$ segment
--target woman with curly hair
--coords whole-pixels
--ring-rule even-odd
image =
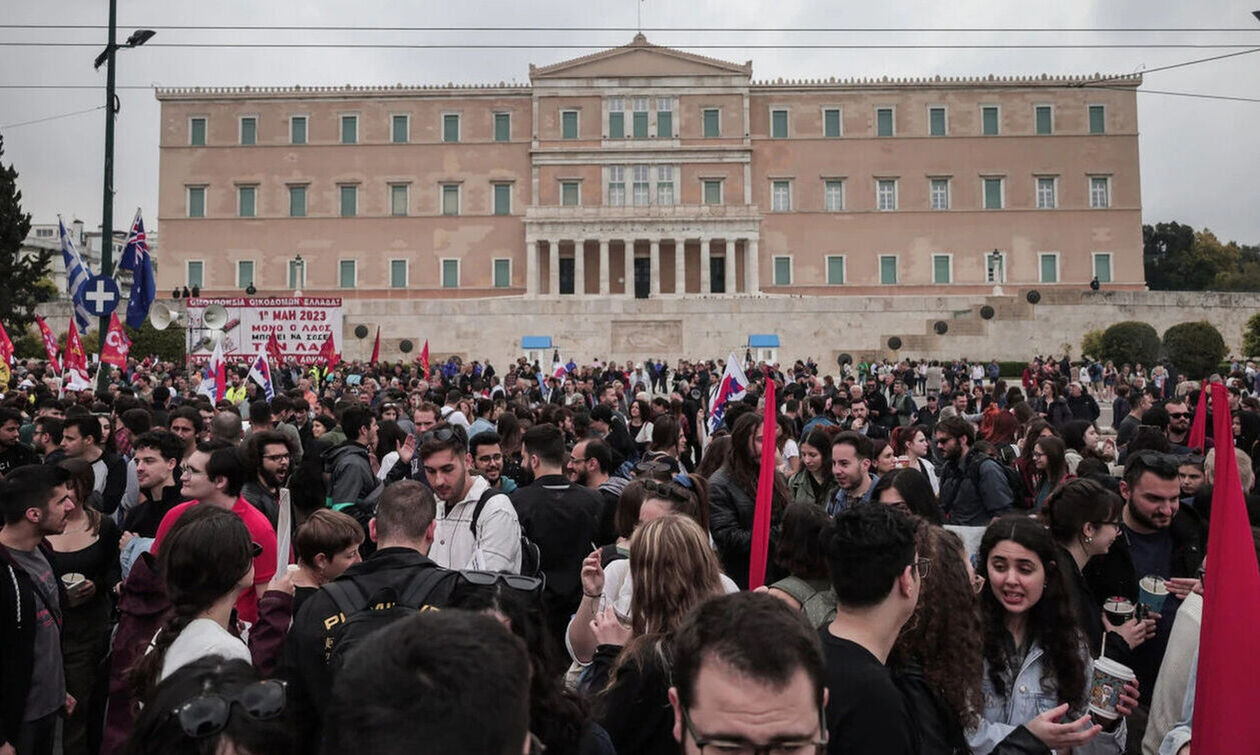
[[[736,420],[731,435],[731,442],[723,466],[710,478],[711,532],[725,571],[743,589],[747,589],[752,540],[752,530],[763,442],[774,443],[774,438],[763,438],[763,419],[758,412],[746,412]],[[772,490],[772,521],[776,525],[789,499],[787,480],[775,471]],[[772,581],[780,576],[775,567],[766,579]],[[772,531],[770,552],[774,552],[774,535]]]
[[[789,479],[788,484],[791,502],[815,504],[821,510],[825,510],[827,504],[834,496],[838,487],[832,472],[831,454],[831,436],[822,428],[816,427],[807,433],[799,445],[801,464],[801,469]]]
[[[939,495],[939,478],[930,457],[931,442],[925,425],[912,425],[895,428],[891,435],[891,444],[895,455],[899,457],[903,456],[907,458],[909,468],[918,469],[927,479],[932,488],[934,494]]]
[[[1077,622],[1054,540],[1043,523],[1023,515],[1008,515],[989,525],[981,541],[978,558],[989,584],[979,595],[984,655],[983,708],[978,724],[967,732],[968,743],[976,755],[993,753],[1005,739],[1026,740],[1029,733],[1049,749],[1085,753],[1120,753],[1124,750],[1126,730],[1124,719],[1137,705],[1137,688],[1129,682],[1120,694],[1119,718],[1096,725],[1085,710],[1093,664]]]

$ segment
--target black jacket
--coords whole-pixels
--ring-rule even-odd
[[[665,661],[653,646],[641,650],[642,663],[630,660],[617,669],[615,681],[608,687],[607,682],[622,650],[622,646],[602,645],[597,648],[590,669],[591,690],[601,690],[596,701],[596,721],[607,731],[619,755],[668,755],[682,751],[673,736],[674,712],[668,699],[669,673]]]
[[[6,475],[11,470],[21,466],[40,463],[37,453],[30,447],[20,442],[16,442],[0,452],[0,475]]]
[[[1091,657],[1098,657],[1104,641],[1106,642],[1106,657],[1128,666],[1131,662],[1129,646],[1119,634],[1114,632],[1104,632],[1104,626],[1101,614],[1101,607],[1108,595],[1099,599],[1094,596],[1084,575],[1077,566],[1075,560],[1067,550],[1059,547],[1059,562],[1064,564],[1065,583],[1072,600],[1079,625],[1089,645]]]
[[[998,461],[971,449],[960,462],[949,461],[941,468],[940,485],[940,504],[947,523],[964,526],[987,526],[992,519],[1009,511],[1013,503],[1013,494]]]
[[[723,567],[723,572],[742,589],[748,589],[753,524],[756,499],[732,480],[725,465],[710,477],[710,531]],[[782,513],[776,510],[772,515],[772,523],[768,553],[775,554],[777,533],[776,520]],[[770,584],[782,576],[776,565],[772,562],[767,565],[766,583]]]
[[[367,448],[352,440],[348,440],[327,450],[322,456],[329,479],[328,496],[332,504],[352,503],[363,502],[381,483],[373,473]]]
[[[13,744],[16,733],[23,720],[34,666],[36,598],[35,589],[30,577],[12,558],[6,548],[0,546],[0,681],[0,745],[6,742]],[[46,541],[40,543],[39,548],[49,563],[53,564],[53,551]],[[61,581],[57,580],[61,604],[66,605],[66,596]],[[60,613],[56,617],[60,624]]]
[[[1100,415],[1100,409],[1095,399],[1087,393],[1082,392],[1080,396],[1075,397],[1070,395],[1065,399],[1073,419],[1081,420],[1096,421]]]

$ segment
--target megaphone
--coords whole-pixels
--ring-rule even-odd
[[[222,330],[226,325],[228,321],[228,312],[224,306],[220,304],[211,304],[205,308],[202,316],[202,320],[204,327],[214,330]]]
[[[213,351],[214,347],[225,338],[223,331],[216,330],[204,336],[194,348],[194,352],[203,350],[208,351]]]
[[[161,302],[155,302],[150,310],[150,321],[154,329],[161,331],[178,321],[182,317],[182,313],[169,307]]]

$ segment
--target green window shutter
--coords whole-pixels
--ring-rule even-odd
[[[442,286],[448,288],[454,288],[459,286],[459,264],[457,260],[450,259],[442,260]]]
[[[357,213],[357,187],[353,186],[342,186],[340,189],[340,213],[342,217],[354,217]]]
[[[239,187],[239,216],[246,218],[255,216],[256,212],[256,187]]]
[[[942,136],[946,135],[946,112],[944,108],[931,108],[929,112],[930,120],[930,135],[935,136]]]
[[[721,204],[721,181],[704,181],[703,187],[705,192],[703,198],[705,204],[714,205]]]
[[[1045,254],[1040,257],[1041,278],[1041,282],[1046,283],[1057,283],[1057,260],[1054,254]]]
[[[293,186],[289,188],[290,208],[289,213],[291,217],[304,217],[307,213],[307,198],[306,193],[308,189],[304,186]]]
[[[784,256],[779,256],[774,258],[774,285],[779,286],[788,286],[792,284],[791,277],[791,258]]]
[[[937,284],[947,284],[951,282],[950,269],[950,260],[948,256],[942,255],[935,255],[933,258],[933,282]]]
[[[460,138],[460,118],[458,114],[445,114],[443,117],[443,141],[449,143],[459,142]]]
[[[511,285],[510,276],[510,259],[494,259],[493,281],[494,287],[508,287]]]
[[[307,117],[293,117],[291,120],[291,144],[307,144]]]
[[[199,288],[204,286],[204,263],[199,261],[190,261],[187,266],[187,284],[191,287],[197,287]]]
[[[356,286],[357,273],[355,261],[351,260],[342,260],[339,264],[339,285],[343,288],[352,288]]]
[[[444,185],[442,188],[442,215],[458,215],[460,211],[459,204],[459,187],[456,185]]]
[[[1036,133],[1039,135],[1048,135],[1052,133],[1052,110],[1050,106],[1036,106]]]
[[[828,109],[824,111],[824,136],[828,138],[835,138],[841,136],[841,111],[838,109]]]
[[[1100,253],[1094,256],[1094,274],[1098,279],[1100,283],[1110,283],[1112,280],[1112,274],[1111,255]]]
[[[672,119],[672,112],[668,111],[657,111],[657,138],[673,138]]]
[[[648,124],[649,126],[648,113],[645,111],[637,111],[633,113],[633,137],[636,139],[643,139],[648,138]]]
[[[493,211],[495,215],[509,215],[511,211],[511,184],[494,184],[494,206]]]
[[[827,280],[828,284],[837,285],[841,285],[845,283],[845,279],[844,258],[840,256],[832,256],[827,258]]]
[[[771,134],[772,138],[788,138],[788,112],[785,110],[774,110],[772,114]]]
[[[341,120],[341,142],[344,144],[353,144],[357,143],[357,116],[343,116]]]
[[[703,115],[703,135],[707,138],[716,138],[720,136],[720,111],[716,109],[705,109]]]
[[[238,278],[237,285],[242,289],[254,284],[254,263],[251,261],[240,261],[238,264]]]
[[[255,117],[241,118],[240,143],[247,146],[256,144],[256,136],[257,122]]]
[[[580,202],[580,185],[576,182],[564,182],[561,187],[562,191],[561,202],[562,206],[578,206]]]
[[[395,185],[391,187],[391,214],[398,216],[405,216],[408,212],[408,187],[404,185]]]
[[[193,187],[188,190],[188,216],[191,218],[200,218],[205,217],[205,187]]]
[[[567,139],[578,139],[578,113],[575,111],[566,111],[561,113],[562,121],[562,138]]]
[[[877,136],[884,137],[890,137],[894,135],[894,121],[892,108],[879,108],[877,111]]]
[[[390,285],[394,288],[405,288],[407,284],[407,262],[404,260],[390,260]]]
[[[609,112],[609,139],[622,139],[625,137],[624,116],[624,112]]]
[[[207,123],[205,118],[192,118],[190,126],[190,146],[204,146],[206,142],[206,133]]]
[[[1089,107],[1089,132],[1092,134],[1101,134],[1105,133],[1105,107],[1100,105],[1093,105]]]
[[[408,139],[409,118],[405,115],[395,115],[392,119],[392,139],[393,143],[406,143]]]
[[[510,141],[510,114],[506,113],[496,113],[494,117],[494,125],[495,141],[502,142]]]
[[[1002,180],[994,178],[986,178],[984,181],[984,197],[985,209],[1002,209]]]
[[[886,285],[897,284],[897,259],[893,256],[882,256],[880,259],[880,283]]]
[[[999,108],[992,106],[982,108],[983,135],[998,135],[999,131]]]

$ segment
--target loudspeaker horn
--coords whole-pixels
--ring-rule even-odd
[[[150,321],[154,329],[161,331],[165,329],[181,318],[182,313],[172,309],[166,305],[160,302],[155,302],[150,309]]]
[[[202,320],[204,327],[215,330],[222,330],[226,325],[228,321],[228,313],[225,307],[219,304],[212,304],[206,307],[202,316]]]

